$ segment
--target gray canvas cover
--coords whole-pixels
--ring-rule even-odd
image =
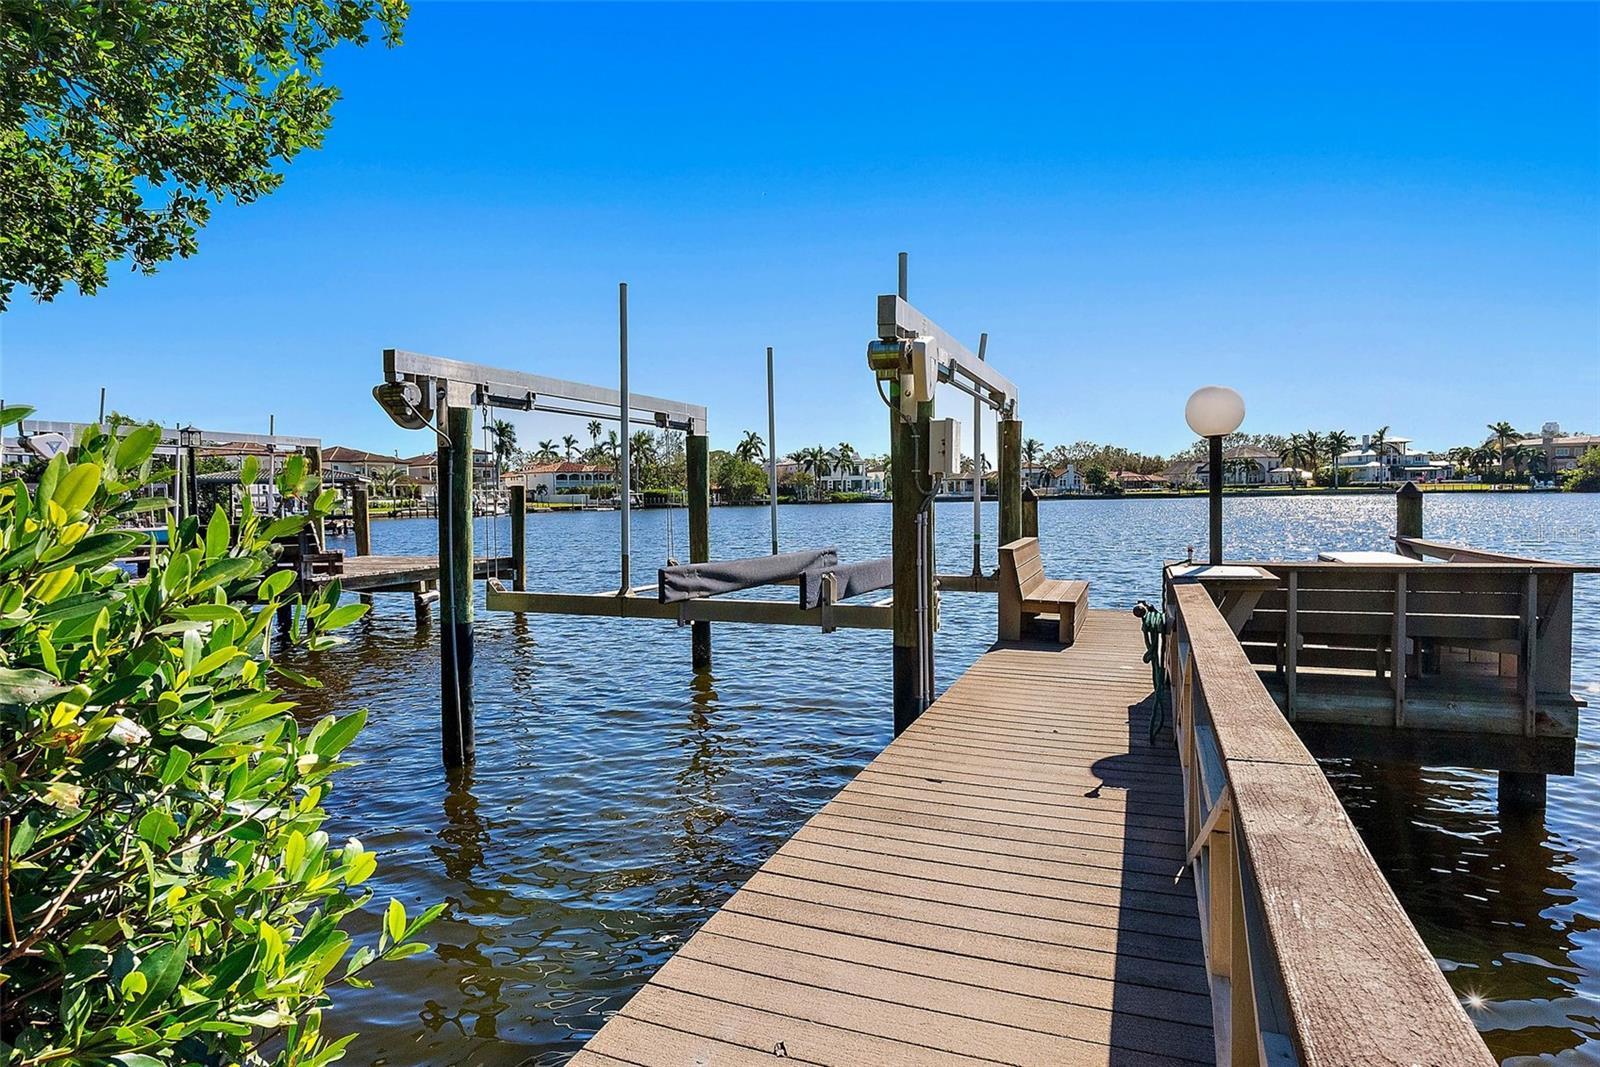
[[[837,599],[841,601],[860,594],[893,587],[893,565],[892,556],[805,572],[800,578],[800,607],[807,610],[817,607],[821,601],[821,583],[823,575],[832,572],[838,581]]]
[[[680,602],[797,578],[811,572],[819,573],[837,566],[837,550],[832,547],[750,558],[674,566],[659,569],[659,596],[662,603]]]

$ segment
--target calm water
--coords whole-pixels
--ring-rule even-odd
[[[311,660],[326,684],[313,707],[372,709],[332,801],[332,834],[358,836],[382,858],[375,892],[418,906],[448,898],[454,908],[434,929],[438,950],[395,965],[373,991],[340,991],[329,1020],[333,1031],[361,1030],[348,1062],[400,1064],[561,1064],[773,850],[890,740],[888,633],[716,626],[716,669],[697,677],[689,667],[688,632],[669,623],[484,614],[477,628],[478,764],[469,777],[449,781],[438,765],[436,644],[415,630],[409,596],[380,596],[371,619],[353,628],[351,644]],[[1585,718],[1574,778],[1551,778],[1545,825],[1501,831],[1492,774],[1329,765],[1330,776],[1415,922],[1495,1051],[1507,1064],[1600,1063],[1600,723]],[[1160,562],[1205,544],[1203,500],[1045,502],[1041,507],[1042,547],[1050,573],[1090,578],[1094,606],[1123,608],[1158,593]],[[1600,514],[1594,497],[1474,495],[1426,499],[1428,536],[1565,560],[1600,561]],[[1322,548],[1382,548],[1393,523],[1390,499],[1281,497],[1228,501],[1229,554],[1306,559]],[[616,514],[529,516],[530,581],[536,588],[595,591],[616,584]],[[785,507],[781,529],[785,547],[837,545],[847,561],[886,553],[889,521],[887,505]],[[947,594],[937,646],[941,687],[961,672],[994,638],[992,598]],[[1600,696],[1600,582],[1578,579],[1575,686],[1593,702]],[[756,555],[768,550],[765,510],[724,508],[713,512],[714,555]],[[635,515],[635,574],[647,574],[670,550],[686,554],[683,512]],[[970,569],[970,504],[938,505],[940,569]],[[432,520],[376,523],[375,552],[433,552]],[[505,519],[479,522],[479,551],[506,547]],[[985,511],[985,567],[994,567],[995,509]]]

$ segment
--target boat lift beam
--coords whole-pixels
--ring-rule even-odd
[[[421,386],[425,401],[432,400],[426,385],[431,381],[448,390],[448,406],[485,406],[524,411],[535,411],[620,422],[624,394],[619,390],[389,348],[383,353],[385,381],[392,383],[409,381]],[[628,395],[629,422],[706,435],[707,409],[703,406],[635,393]]]
[[[881,340],[925,340],[935,347],[940,380],[949,383],[981,400],[995,410],[1007,416],[1014,412],[1018,397],[1016,385],[979,356],[973,353],[901,296],[885,293],[878,297],[878,335]]]

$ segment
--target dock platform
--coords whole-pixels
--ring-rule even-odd
[[[414,591],[420,587],[435,587],[439,581],[440,569],[438,556],[347,555],[342,562],[342,570],[337,573],[317,573],[310,577],[311,584],[318,585],[338,579],[344,592],[365,593],[392,591]],[[508,556],[497,559],[480,557],[475,561],[475,578],[482,579],[498,574],[512,575],[513,559]]]
[[[1186,869],[1183,780],[1171,737],[1146,742],[1151,684],[1137,621],[1127,613],[1093,611],[1076,645],[1004,645],[987,653],[772,856],[595,1036],[570,1063],[582,1067],[770,1064],[779,1057],[810,1064],[944,1065],[978,1063],[1077,1065],[1214,1063],[1212,1008],[1193,881]]]

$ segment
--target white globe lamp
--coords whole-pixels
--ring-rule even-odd
[[[1189,426],[1196,434],[1207,439],[1209,446],[1208,468],[1209,494],[1209,561],[1213,566],[1222,564],[1222,531],[1223,437],[1239,429],[1245,414],[1245,403],[1238,392],[1225,386],[1209,385],[1194,391],[1186,404],[1185,417]]]

